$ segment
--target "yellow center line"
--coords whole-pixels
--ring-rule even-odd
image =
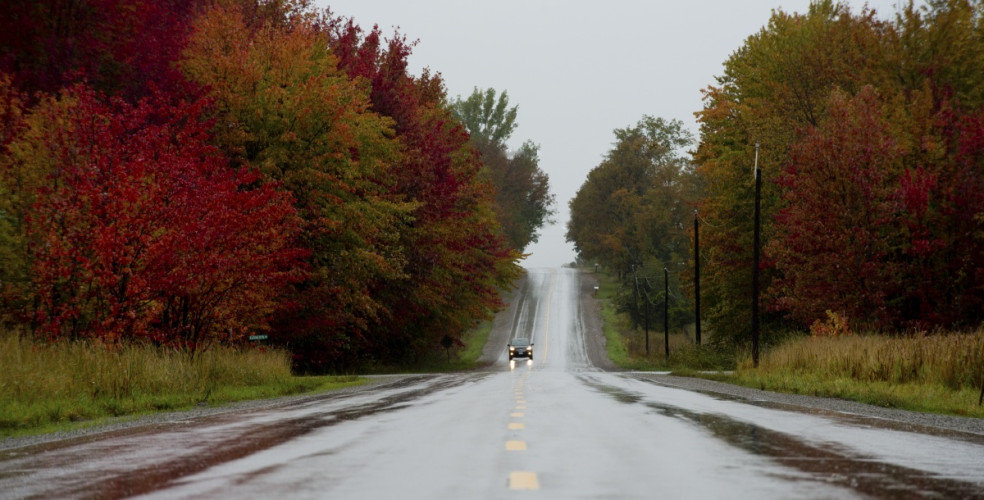
[[[515,412],[510,414],[510,416],[514,418],[520,418],[524,417],[525,414],[520,412]]]
[[[514,422],[510,422],[508,425],[508,429],[513,430],[520,430],[525,428],[525,425],[522,423]]]
[[[525,441],[515,440],[508,440],[505,445],[507,451],[523,451],[527,450],[527,445]]]
[[[509,488],[513,490],[539,490],[539,485],[536,473],[528,471],[516,471],[510,473],[509,480]]]

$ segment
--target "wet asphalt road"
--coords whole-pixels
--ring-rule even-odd
[[[509,363],[504,345],[490,369],[474,373],[388,377],[359,390],[293,400],[287,403],[0,451],[0,498],[114,498],[136,496],[151,498],[505,498],[984,498],[984,435],[952,432],[919,433],[848,414],[781,408],[669,387],[653,374],[608,372],[597,369],[587,356],[597,320],[586,316],[578,296],[584,288],[575,270],[532,270],[497,323],[500,329],[492,338],[515,336],[533,337],[536,361]]]

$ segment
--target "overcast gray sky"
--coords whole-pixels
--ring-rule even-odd
[[[725,61],[750,36],[765,26],[774,8],[789,12],[807,12],[810,0],[610,0],[606,1],[560,0],[316,0],[319,7],[330,6],[334,14],[352,18],[366,30],[377,24],[389,36],[396,28],[410,40],[419,40],[410,59],[410,72],[418,76],[423,67],[442,74],[450,97],[468,96],[475,87],[508,91],[510,104],[518,106],[518,126],[508,145],[514,149],[528,139],[540,145],[540,166],[548,175],[557,203],[557,223],[541,229],[540,241],[526,250],[532,254],[522,263],[526,267],[556,267],[575,260],[573,248],[564,238],[570,199],[612,146],[614,129],[633,126],[644,114],[681,121],[697,136],[694,113],[702,108],[701,89],[715,83]],[[885,19],[894,18],[899,0],[844,1],[857,13],[866,3]]]

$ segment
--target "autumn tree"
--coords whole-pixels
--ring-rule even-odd
[[[724,63],[724,72],[715,85],[704,90],[704,109],[698,114],[701,138],[694,157],[703,192],[698,207],[705,229],[701,234],[704,276],[701,285],[708,320],[714,333],[712,340],[723,345],[732,345],[750,338],[750,328],[754,186],[752,171],[756,144],[760,144],[758,161],[763,177],[762,202],[762,241],[768,241],[774,236],[774,216],[781,205],[777,179],[793,145],[798,142],[807,128],[818,124],[826,117],[829,93],[836,88],[853,94],[866,84],[881,85],[891,80],[884,32],[891,30],[888,22],[878,20],[870,9],[853,16],[844,4],[823,1],[811,3],[807,14],[791,14],[776,9],[766,26],[752,36]],[[761,269],[764,288],[776,276],[770,261],[764,261]],[[781,314],[764,317],[766,329],[783,327]]]
[[[867,86],[856,99],[834,92],[827,117],[795,145],[779,183],[783,188],[784,207],[777,215],[777,233],[767,249],[782,277],[776,281],[779,307],[791,312],[794,318],[805,324],[821,319],[828,309],[855,320],[863,320],[870,324],[884,324],[890,320],[889,301],[899,293],[892,288],[900,285],[898,263],[892,262],[894,228],[892,197],[904,150],[890,134],[874,89]]]
[[[303,243],[310,252],[308,280],[298,285],[293,308],[283,310],[277,323],[284,340],[299,341],[322,335],[323,356],[344,355],[352,345],[357,345],[367,326],[376,321],[385,306],[371,293],[375,282],[402,278],[405,258],[398,243],[401,226],[410,222],[412,206],[392,195],[391,165],[398,159],[398,144],[393,138],[392,121],[372,112],[367,89],[337,68],[338,60],[330,51],[327,38],[308,17],[294,16],[281,25],[268,19],[253,20],[239,5],[213,7],[198,20],[181,66],[191,79],[209,88],[218,103],[217,138],[222,148],[244,161],[257,165],[266,176],[279,182],[295,196],[297,208],[304,219]]]
[[[67,85],[83,81],[101,91],[132,100],[147,95],[151,88],[168,89],[181,86],[184,80],[173,65],[185,43],[187,29],[198,8],[207,2],[179,0],[148,1],[144,0],[12,0],[4,4],[4,16],[0,17],[0,70],[11,75],[17,87],[30,93],[37,91],[52,93]]]
[[[615,130],[616,144],[599,165],[595,167],[570,203],[571,217],[567,229],[567,237],[582,258],[601,262],[621,273],[627,272],[646,255],[653,255],[665,262],[686,251],[680,244],[683,236],[678,227],[687,214],[686,175],[690,167],[683,150],[693,141],[680,122],[646,116],[633,127]]]
[[[313,10],[308,0],[184,2],[129,0],[12,2],[1,21],[0,73],[0,111],[4,118],[0,133],[0,255],[10,260],[0,274],[5,319],[30,317],[49,336],[139,337],[191,347],[272,325],[271,341],[292,348],[301,366],[321,370],[352,367],[365,360],[402,361],[430,351],[446,336],[456,345],[460,333],[498,308],[500,292],[519,275],[518,254],[507,242],[496,219],[494,191],[463,126],[449,113],[442,81],[426,72],[415,78],[405,71],[411,44],[400,36],[384,41],[377,28],[365,34],[357,25]]]
[[[971,259],[981,251],[973,221],[979,212],[979,175],[969,166],[977,156],[972,130],[981,104],[979,87],[972,84],[982,49],[978,36],[981,16],[980,2],[947,0],[916,8],[911,3],[896,14],[894,22],[878,20],[870,9],[853,15],[845,6],[819,1],[804,16],[775,12],[768,26],[752,37],[725,63],[725,75],[705,92],[705,106],[700,115],[702,136],[696,159],[705,191],[699,207],[713,228],[702,235],[709,266],[704,289],[711,305],[711,321],[720,341],[740,343],[748,331],[746,299],[750,272],[750,174],[754,143],[762,143],[764,234],[768,250],[762,271],[772,286],[768,299],[769,327],[806,327],[829,309],[846,316],[856,326],[888,331],[975,323],[979,317],[979,274]]]
[[[984,79],[984,43],[980,42],[984,5],[980,0],[933,0],[918,8],[913,2],[904,2],[893,29],[884,33],[886,51],[894,80],[901,88],[920,89],[929,81],[939,89],[945,89],[953,96],[953,104],[959,108],[976,109],[984,104],[984,89],[978,83]]]
[[[407,258],[405,278],[378,281],[376,290],[388,305],[389,313],[385,321],[373,327],[376,333],[369,343],[388,359],[403,360],[432,351],[447,334],[456,339],[478,320],[488,318],[500,305],[500,293],[518,277],[520,269],[516,263],[519,255],[502,236],[496,217],[492,186],[482,177],[482,165],[464,129],[445,107],[446,93],[440,77],[425,71],[419,78],[407,74],[407,60],[413,45],[397,34],[386,41],[377,27],[365,32],[351,20],[331,18],[326,23],[333,53],[339,57],[339,67],[352,76],[370,82],[373,109],[393,120],[401,155],[391,172],[393,181],[391,193],[415,205],[412,222],[405,226],[399,240]]]
[[[972,166],[981,155],[979,120],[976,115],[960,117],[946,101],[910,98],[901,117],[892,106],[904,98],[884,99],[870,86],[853,98],[838,92],[832,93],[829,117],[796,145],[780,182],[785,206],[777,215],[777,236],[769,249],[781,274],[775,291],[777,308],[787,311],[804,325],[823,317],[826,309],[837,312],[857,327],[888,331],[974,324],[979,320],[981,266],[976,259],[982,252],[979,223],[973,221],[984,209],[980,188],[984,180]],[[921,127],[913,127],[912,122],[925,120]],[[907,135],[917,129],[917,137]]]
[[[37,199],[26,219],[32,259],[32,276],[37,295],[35,323],[41,337],[97,337],[110,342],[125,338],[142,338],[195,351],[216,340],[231,340],[262,328],[288,283],[296,273],[298,252],[292,245],[299,228],[288,195],[265,183],[249,168],[229,169],[219,151],[208,145],[207,125],[200,120],[205,102],[179,102],[162,95],[144,99],[134,108],[116,98],[105,102],[85,87],[73,87],[58,98],[46,100],[32,113],[26,138],[39,138],[16,145],[17,168],[44,172],[47,182],[38,189]]]

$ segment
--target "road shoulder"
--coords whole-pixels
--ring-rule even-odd
[[[761,390],[706,379],[645,372],[627,372],[633,377],[661,385],[699,392],[725,399],[732,399],[752,404],[808,413],[823,414],[833,413],[865,420],[872,424],[897,430],[927,434],[946,435],[952,437],[954,433],[963,434],[962,439],[968,440],[984,444],[984,419],[924,413],[881,407],[840,399],[781,393]]]

